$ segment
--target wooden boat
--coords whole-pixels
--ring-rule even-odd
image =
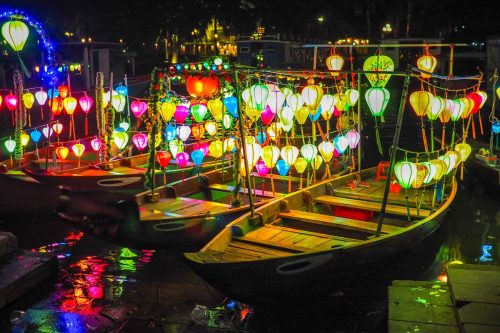
[[[361,276],[371,274],[388,260],[398,256],[404,249],[409,249],[426,238],[438,228],[455,196],[457,188],[454,178],[447,181],[446,198],[439,207],[432,208],[432,191],[419,190],[417,198],[422,198],[419,209],[413,203],[409,209],[412,221],[408,223],[405,193],[390,193],[380,237],[375,237],[385,181],[375,181],[375,167],[358,173],[362,182],[352,190],[345,184],[353,178],[353,174],[319,183],[271,202],[257,209],[254,216],[248,213],[238,218],[226,226],[223,231],[198,252],[184,254],[190,266],[203,278],[223,293],[238,300],[255,304],[275,303],[292,297],[295,301],[318,295],[325,295],[339,290]],[[413,188],[409,193],[410,200],[414,202],[415,192]]]
[[[113,168],[109,170],[102,168],[102,164],[97,164],[85,166],[78,168],[49,171],[41,168],[24,168],[24,172],[39,182],[65,186],[79,190],[106,190],[110,191],[125,190],[131,190],[134,194],[144,190],[145,173],[147,169],[148,154],[143,154],[115,160],[111,162]],[[155,170],[155,180],[156,184],[164,184],[164,180],[169,183],[175,181],[188,177],[200,170],[211,170],[218,166],[222,167],[230,162],[216,160],[207,162],[197,167],[191,162],[186,168],[178,168],[175,160],[170,162],[170,166],[166,169],[166,174],[164,177],[164,171],[160,169]]]
[[[471,156],[465,161],[465,167],[474,175],[484,180],[489,184],[495,187],[500,187],[500,160],[499,162],[500,151],[494,149],[493,154],[489,151],[489,144],[474,140],[468,140],[467,142],[471,145],[472,149]],[[491,155],[497,156],[495,158]]]

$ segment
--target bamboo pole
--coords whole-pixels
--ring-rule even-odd
[[[236,87],[235,91],[237,96],[237,109],[239,121],[238,121],[241,139],[241,143],[243,154],[243,162],[245,170],[246,175],[245,176],[245,180],[247,187],[250,192],[251,186],[250,175],[250,171],[248,166],[247,159],[246,141],[243,120],[244,122],[243,116],[244,117],[241,111],[241,101],[239,85],[238,72],[236,69],[234,73]],[[256,215],[255,213],[255,209],[252,196],[250,193],[249,198],[249,204],[252,218]]]
[[[404,112],[409,86],[410,77],[410,73],[411,69],[409,67],[407,70],[407,76],[405,77],[403,89],[401,97],[400,104],[393,143],[391,147],[390,154],[390,164],[385,185],[383,199],[379,218],[376,233],[376,237],[380,236],[387,204],[394,163],[395,162],[401,129]]]

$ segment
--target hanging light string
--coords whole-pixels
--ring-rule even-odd
[[[491,111],[488,118],[490,122],[492,124],[498,121],[498,119],[495,115],[495,109],[496,95],[495,97],[493,93],[493,97]],[[496,88],[497,83],[498,79],[497,70],[496,68],[491,79],[489,80],[492,81],[492,87]]]

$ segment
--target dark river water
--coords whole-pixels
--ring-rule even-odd
[[[185,265],[181,258],[182,249],[164,250],[131,249],[104,242],[69,227],[52,217],[27,217],[3,218],[0,228],[15,232],[22,248],[40,252],[51,252],[57,255],[60,267],[56,281],[28,295],[27,301],[3,320],[4,332],[229,332],[384,332],[387,328],[387,288],[395,279],[430,280],[443,279],[444,268],[451,262],[498,265],[500,257],[500,200],[498,192],[466,172],[464,181],[459,184],[458,194],[440,229],[412,251],[402,253],[398,261],[378,270],[373,276],[354,285],[351,289],[340,291],[323,299],[314,299],[298,304],[277,304],[271,307],[260,308],[238,303],[225,297],[205,283]]]

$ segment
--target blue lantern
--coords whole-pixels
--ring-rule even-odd
[[[128,92],[128,91],[127,87],[126,87],[122,85],[121,85],[117,87],[115,91],[119,94],[125,96],[127,96]]]
[[[290,170],[290,166],[282,159],[281,159],[276,162],[276,167],[280,175],[283,176],[287,175],[288,171]]]
[[[196,150],[192,151],[190,156],[196,166],[201,165],[201,164],[203,161],[205,155],[204,154],[202,150]]]
[[[264,131],[257,133],[257,140],[260,145],[262,145],[266,142],[267,136],[266,132],[262,132]]]
[[[313,115],[309,114],[309,117],[312,122],[316,122],[319,118],[321,114],[322,109],[321,106],[319,106],[317,112]]]
[[[47,93],[50,99],[55,98],[59,96],[59,92],[58,92],[57,88],[50,88]]]
[[[500,121],[496,121],[496,122],[492,124],[492,130],[494,134],[496,134],[500,133]]]
[[[35,129],[36,130],[33,130],[30,134],[31,139],[36,143],[40,140],[41,136],[41,132]]]
[[[228,97],[225,97],[223,101],[224,105],[230,114],[235,118],[239,117],[238,116],[238,110],[237,112],[238,106],[238,101],[236,97],[232,96]]]
[[[168,125],[165,130],[165,133],[166,141],[169,142],[177,137],[177,129],[175,125]]]

